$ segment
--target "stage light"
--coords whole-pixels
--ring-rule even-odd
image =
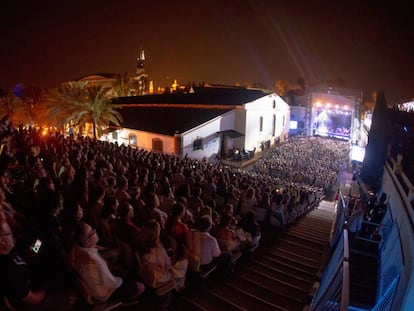
[[[346,105],[342,108],[345,110],[348,110],[348,105]]]
[[[326,105],[327,108],[330,108],[331,104],[330,102],[327,102]]]
[[[320,101],[318,101],[314,103],[314,106],[319,107],[323,106],[322,105]]]

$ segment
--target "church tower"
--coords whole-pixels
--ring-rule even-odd
[[[135,75],[134,79],[136,82],[136,91],[137,95],[143,95],[147,94],[148,88],[148,76],[145,72],[145,54],[144,50],[141,50],[137,59],[136,72],[136,77]]]
[[[139,55],[137,59],[137,63],[136,74],[138,77],[140,74],[145,72],[145,67],[144,69],[145,61],[145,54],[144,50],[141,50]]]

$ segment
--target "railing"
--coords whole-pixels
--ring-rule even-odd
[[[414,212],[413,208],[414,196],[414,187],[409,179],[402,170],[401,164],[392,158],[389,158],[385,166],[389,173],[400,197],[401,197],[403,205],[408,216],[410,221],[412,230],[414,231]]]
[[[381,229],[382,240],[380,246],[380,267],[378,275],[379,276],[377,294],[378,298],[375,305],[369,310],[372,311],[388,311],[393,310],[393,304],[401,275],[401,271],[403,264],[403,255],[397,228],[396,223],[390,223],[391,219],[391,213],[387,213],[382,224]],[[349,306],[347,310],[350,311],[363,311],[368,310],[352,306]],[[388,260],[381,261],[381,258],[385,258]]]
[[[335,206],[336,208],[336,215],[335,220],[333,226],[333,234],[330,242],[330,246],[333,250],[334,249],[339,241],[343,234],[343,226],[345,222],[345,218],[346,206],[345,200],[341,191],[339,191],[338,195],[338,199]]]
[[[347,230],[343,230],[343,234],[338,242],[332,257],[324,273],[318,290],[314,298],[310,309],[316,311],[323,310],[347,310],[349,299],[349,257],[348,234]]]
[[[324,273],[318,289],[311,305],[311,309],[316,311],[323,310],[359,311],[363,310],[378,311],[383,311],[396,310],[395,307],[396,296],[399,289],[406,289],[406,285],[401,287],[402,272],[404,268],[404,252],[405,252],[401,229],[399,229],[397,219],[402,216],[394,215],[392,211],[402,211],[395,206],[388,206],[387,211],[379,227],[379,232],[382,238],[379,244],[378,259],[379,263],[377,290],[377,300],[374,306],[369,309],[365,309],[350,305],[349,296],[350,289],[349,274],[349,253],[347,230],[343,228],[345,219],[346,205],[343,195],[340,192],[336,206],[337,212],[334,227],[330,244],[334,251],[332,256]],[[408,218],[405,224],[412,228],[414,221],[412,217],[413,211],[407,203],[413,199],[414,191],[410,182],[401,171],[395,172],[395,161],[386,164],[387,170],[390,175],[395,191],[387,194],[401,197],[401,202]],[[391,191],[390,185],[387,185],[388,188],[382,190]],[[361,191],[364,197],[365,192],[362,186]],[[397,178],[395,173],[401,176]],[[400,298],[405,295],[399,294]],[[402,181],[405,185],[400,184]],[[404,279],[406,282],[407,275]]]

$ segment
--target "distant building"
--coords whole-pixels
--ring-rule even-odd
[[[149,88],[148,76],[145,71],[145,54],[144,50],[141,50],[138,58],[137,59],[136,74],[133,78],[135,82],[134,84],[135,90],[133,93],[136,95],[144,95],[148,94]]]
[[[115,89],[114,89],[116,85],[119,78],[119,74],[107,73],[94,73],[96,74],[92,74],[84,76],[76,80],[81,81],[87,81],[89,86],[100,86],[103,88],[110,88],[110,89],[107,95],[112,98],[113,97],[117,96]]]
[[[213,87],[193,87],[192,92],[184,93],[114,98],[113,102],[124,106],[120,111],[123,118],[122,128],[114,130],[106,135],[103,139],[156,152],[174,154],[180,157],[203,158],[212,159],[216,157],[225,158],[231,156],[234,152],[253,151],[268,147],[278,142],[282,142],[288,138],[290,111],[289,107],[284,100],[274,93],[235,87]]]
[[[131,76],[126,73],[125,74],[103,73],[96,73],[84,76],[76,80],[79,81],[87,81],[89,86],[99,86],[110,89],[107,94],[110,98],[122,96],[139,95],[144,95],[153,92],[153,85],[152,81],[148,81],[148,76],[145,70],[145,55],[144,50],[141,50],[139,56],[137,57],[136,72],[134,76]]]

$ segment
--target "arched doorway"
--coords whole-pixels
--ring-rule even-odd
[[[152,141],[152,151],[155,153],[162,153],[163,151],[163,141],[161,139],[157,138],[153,138]]]

